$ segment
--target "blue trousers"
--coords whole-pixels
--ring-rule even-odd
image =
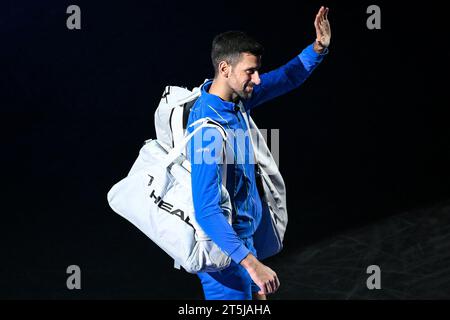
[[[200,273],[197,274],[200,279],[203,288],[204,294],[206,300],[252,300],[252,293],[258,292],[260,289],[252,280],[245,268],[238,264],[232,261],[229,267],[221,271],[216,272]],[[253,246],[253,242],[252,238],[242,239],[246,247],[256,256],[256,251]]]

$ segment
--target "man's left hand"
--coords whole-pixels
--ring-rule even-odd
[[[329,46],[331,37],[331,30],[329,21],[327,16],[328,16],[329,9],[322,6],[317,14],[315,19],[314,24],[316,31],[316,37],[315,50],[321,52]]]

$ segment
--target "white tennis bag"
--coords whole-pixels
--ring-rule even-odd
[[[219,127],[224,140],[226,140],[225,130],[218,124],[210,119],[204,118],[191,125],[198,126],[192,133],[183,139],[177,147],[173,148],[158,140],[147,140],[127,177],[123,179],[112,187],[108,194],[108,200],[111,207],[114,211],[132,223],[175,260],[175,265],[183,267],[186,271],[191,273],[217,271],[229,266],[231,259],[213,243],[196,222],[192,198],[190,164],[183,153],[188,142],[197,131],[205,127]],[[221,209],[231,225],[231,205],[228,193],[223,185],[222,185]]]

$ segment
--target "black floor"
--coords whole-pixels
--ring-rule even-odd
[[[295,254],[283,255],[274,259],[270,264],[281,278],[281,288],[271,299],[450,299],[450,201],[427,208],[399,214],[373,224],[335,236],[300,250]],[[370,265],[380,266],[381,280],[381,289],[368,290],[366,282],[372,274],[365,273]]]

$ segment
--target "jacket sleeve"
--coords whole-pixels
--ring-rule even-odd
[[[223,141],[218,129],[212,128],[204,128],[197,132],[188,144],[188,152],[191,165],[191,177],[193,201],[196,220],[205,233],[236,263],[240,263],[243,258],[245,258],[250,251],[246,248],[232,227],[227,221],[220,206],[221,199],[222,169],[223,164],[221,162]],[[215,134],[211,134],[215,139],[209,140],[207,130],[214,130]]]
[[[313,48],[313,43],[307,47],[297,56],[286,64],[270,72],[262,74],[260,84],[254,87],[254,91],[252,96],[250,99],[245,101],[246,110],[249,110],[269,100],[284,94],[300,86],[320,63],[329,50],[325,48],[325,52],[321,54],[316,53]]]

